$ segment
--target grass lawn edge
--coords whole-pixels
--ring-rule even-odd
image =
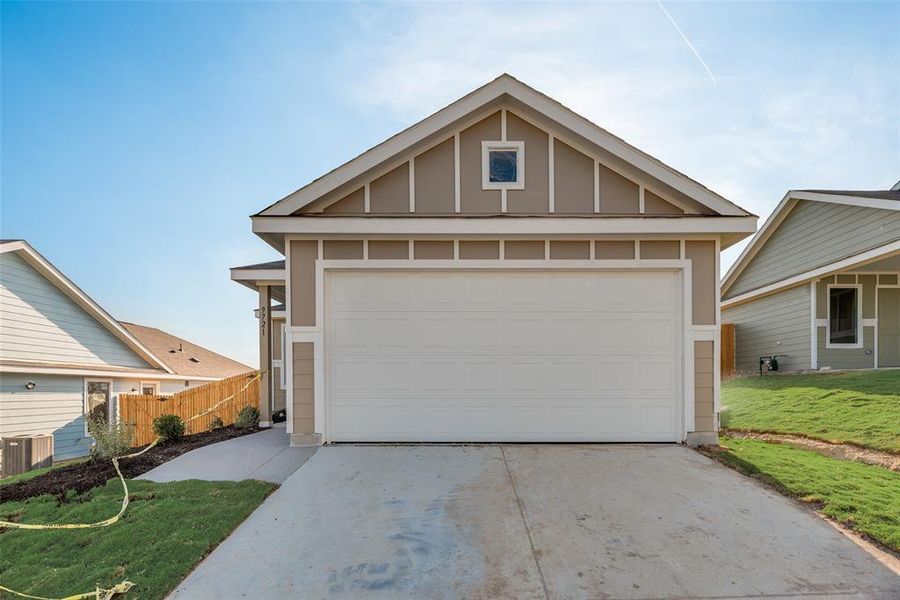
[[[751,462],[743,459],[725,447],[721,446],[701,446],[694,448],[697,452],[721,465],[739,473],[765,488],[776,492],[789,499],[799,507],[823,520],[859,545],[900,576],[900,548],[895,549],[881,540],[838,520],[823,512],[825,501],[816,501],[804,500],[803,494],[796,493],[777,478],[763,471]],[[843,461],[843,459],[834,458],[817,455],[824,459],[834,461]],[[797,451],[816,454],[809,450],[792,448]],[[882,467],[871,465],[864,465],[874,469],[882,469]],[[760,443],[776,446],[782,445],[760,441]]]

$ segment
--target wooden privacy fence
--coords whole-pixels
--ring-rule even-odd
[[[206,384],[167,396],[160,396],[136,394],[120,394],[118,401],[120,421],[134,424],[134,445],[139,446],[152,442],[156,437],[152,429],[152,423],[155,418],[164,414],[175,414],[186,420],[209,409],[230,396],[235,396],[211,412],[186,424],[187,432],[194,433],[206,431],[215,417],[219,417],[225,425],[233,424],[238,411],[247,406],[257,406],[259,401],[259,383],[258,372],[254,371]]]
[[[733,377],[735,374],[735,325],[732,323],[725,323],[721,325],[721,378]]]

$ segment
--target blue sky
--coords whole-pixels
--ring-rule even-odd
[[[254,293],[229,281],[227,267],[278,257],[250,232],[249,215],[500,74],[507,71],[764,218],[789,188],[886,188],[900,177],[900,3],[663,3],[713,73],[711,78],[656,2],[551,4],[333,3],[2,3],[2,236],[25,238],[119,319],[156,326],[255,365]],[[736,257],[736,248],[722,258],[725,267]]]

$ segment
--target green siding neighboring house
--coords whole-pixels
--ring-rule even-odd
[[[900,334],[900,306],[900,200],[900,184],[889,191],[792,191],[787,194],[724,278],[721,286],[722,322],[735,324],[735,365],[739,372],[757,372],[760,356],[778,355],[781,370],[794,371],[826,368],[845,369],[900,367],[900,352],[896,348]]]

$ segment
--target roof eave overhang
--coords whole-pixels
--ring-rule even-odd
[[[796,275],[721,301],[721,305],[723,309],[729,308],[767,296],[774,294],[789,288],[796,287],[835,273],[850,270],[900,254],[900,239],[884,245]]]
[[[633,217],[601,218],[593,217],[578,218],[564,217],[473,218],[385,217],[368,216],[364,217],[323,218],[295,217],[261,217],[253,217],[253,233],[272,236],[417,236],[551,236],[609,235],[702,234],[727,236],[733,243],[750,235],[755,231],[757,218],[753,216],[719,217],[710,216],[661,218]]]

